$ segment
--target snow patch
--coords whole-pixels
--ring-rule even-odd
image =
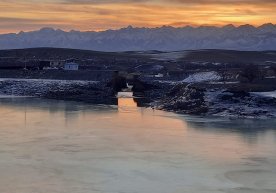
[[[212,71],[208,72],[201,72],[190,75],[185,79],[184,78],[183,82],[190,83],[200,82],[215,81],[221,80],[221,76],[216,72]]]
[[[207,90],[205,93],[205,101],[209,104],[209,114],[215,116],[219,116],[237,118],[263,118],[276,117],[275,104],[271,104],[264,99],[267,98],[260,95],[244,96],[245,97],[234,96],[234,94],[226,91],[227,90]]]
[[[96,83],[99,81],[93,81],[77,80],[64,80],[48,79],[27,79],[11,78],[0,78],[0,82],[7,81],[21,81],[35,83],[51,83],[68,84],[85,84],[92,83]]]
[[[75,87],[79,87],[92,85],[96,85],[99,83],[95,81],[90,81],[68,80],[59,80],[37,79],[0,79],[0,83],[1,87],[0,91],[0,95],[7,96],[42,96],[47,93],[54,90],[62,91],[75,89]]]
[[[118,98],[133,98],[133,92],[118,92],[117,97]]]
[[[177,60],[185,57],[188,53],[186,52],[166,52],[166,53],[150,54],[150,55],[152,58],[153,59],[157,60],[162,61]]]
[[[224,82],[221,81],[217,82],[211,82],[209,83],[219,85],[228,84],[238,84],[241,82],[237,81],[226,81]]]
[[[29,98],[32,96],[22,96],[8,95],[0,95],[0,99],[13,98]]]
[[[254,94],[259,96],[268,97],[276,98],[276,91],[273,91],[269,92],[253,92],[250,94]]]

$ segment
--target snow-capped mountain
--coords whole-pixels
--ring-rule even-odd
[[[103,51],[125,51],[150,50],[171,51],[195,49],[222,49],[245,50],[276,50],[276,25],[272,24],[265,24],[259,27],[255,27],[250,25],[244,25],[236,27],[232,25],[228,25],[223,27],[204,26],[198,27],[194,27],[188,26],[179,28],[175,28],[170,26],[165,26],[158,28],[134,28],[131,26],[117,30],[110,30],[99,32],[86,32],[74,31],[66,32],[58,29],[56,30],[52,28],[43,28],[39,31],[25,32],[21,32],[17,34],[6,34],[0,35],[0,49],[14,49],[21,48],[44,47],[53,47],[66,48],[83,49]]]

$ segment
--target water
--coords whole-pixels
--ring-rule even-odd
[[[7,193],[202,193],[276,193],[276,120],[235,120],[182,116],[170,113],[137,107],[136,103],[130,98],[119,99],[118,106],[89,105],[80,103],[28,98],[0,98],[0,193]]]

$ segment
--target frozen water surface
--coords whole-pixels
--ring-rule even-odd
[[[7,193],[202,193],[276,193],[276,120],[230,120],[184,116],[142,108],[137,108],[135,102],[130,98],[119,99],[119,106],[99,106],[70,102],[66,102],[28,98],[0,98],[0,193]]]

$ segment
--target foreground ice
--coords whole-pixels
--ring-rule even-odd
[[[35,99],[1,99],[0,114],[1,125],[0,130],[0,192],[7,193],[202,193],[261,193],[271,193],[276,192],[276,148],[276,135],[275,120],[254,122],[254,120],[226,120],[190,117],[181,117],[174,114],[135,107],[134,99],[127,98],[119,100],[119,107],[85,105],[71,102],[63,102]]]
[[[252,94],[261,95],[259,96],[267,97],[271,97],[276,98],[276,91],[272,91],[270,92],[252,92]]]

